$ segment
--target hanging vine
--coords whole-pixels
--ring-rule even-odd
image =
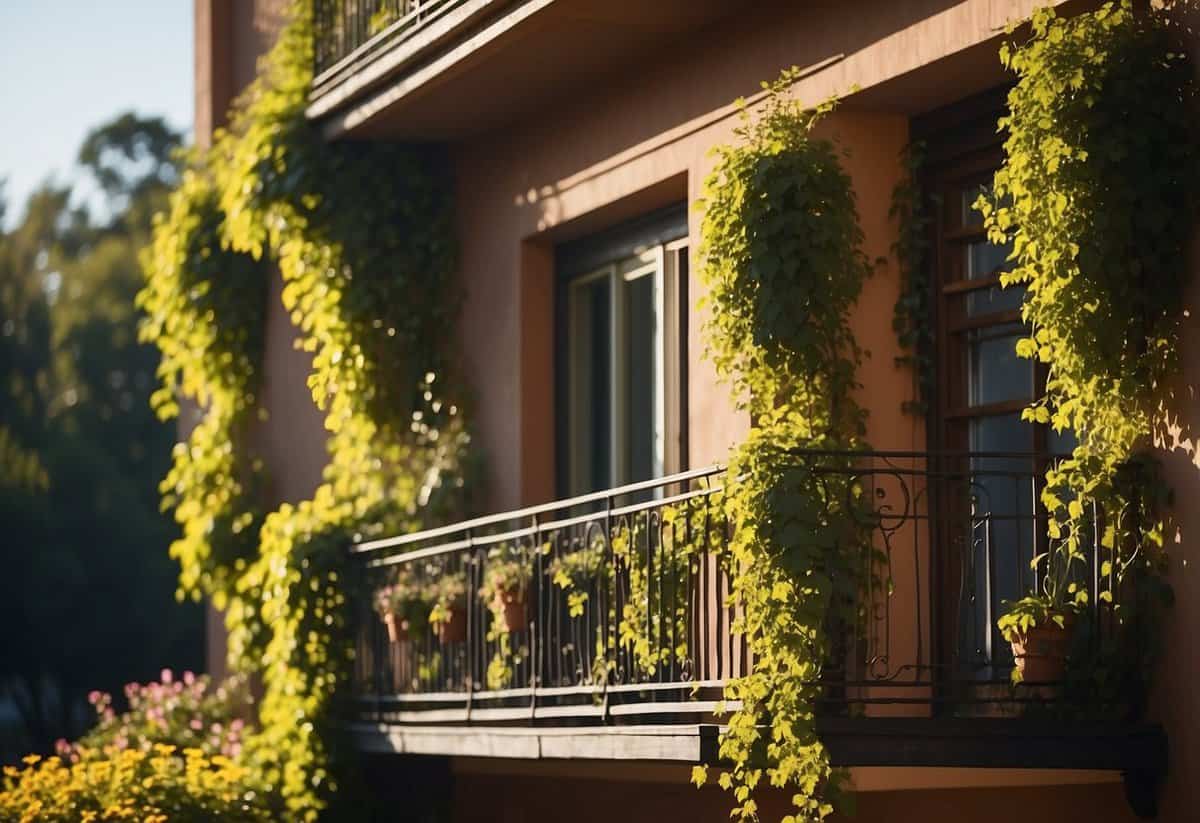
[[[900,293],[894,306],[893,325],[902,354],[896,358],[896,365],[913,369],[916,382],[916,398],[902,404],[903,411],[923,416],[927,411],[934,389],[934,332],[932,324],[932,290],[929,230],[933,220],[932,213],[937,204],[937,196],[927,192],[921,182],[921,174],[925,161],[926,146],[923,141],[914,141],[906,146],[900,157],[906,173],[893,189],[889,215],[897,224],[897,239],[891,248],[899,264],[901,278]]]
[[[254,407],[256,356],[214,356],[205,369],[166,366],[160,402],[168,410],[175,392],[192,398],[219,422],[201,435],[204,448],[179,454],[175,471],[188,490],[186,497],[167,497],[186,533],[212,535],[205,550],[179,551],[185,590],[224,596],[232,665],[261,675],[260,732],[247,741],[243,758],[277,796],[288,819],[313,819],[334,797],[335,699],[346,681],[353,644],[347,599],[357,587],[344,557],[354,535],[416,529],[462,506],[469,444],[446,333],[457,311],[451,207],[444,165],[435,154],[389,143],[328,143],[304,116],[313,63],[312,4],[297,2],[259,77],[237,103],[229,130],[219,134],[188,180],[204,182],[204,244],[179,245],[197,219],[187,208],[174,209],[158,226],[144,303],[157,307],[143,334],[163,349],[166,363],[185,362],[190,324],[180,322],[173,271],[202,271],[234,297],[205,309],[204,320],[215,330],[237,329],[244,313],[248,328],[263,328],[263,305],[240,301],[247,288],[265,292],[265,276],[244,277],[226,261],[270,260],[284,278],[283,302],[300,334],[296,345],[313,357],[308,385],[326,420],[329,457],[322,484],[308,501],[283,505],[261,518],[237,519],[250,550],[240,546],[233,567],[225,565],[210,523],[211,509],[179,502],[229,499],[226,509],[239,512],[240,501],[257,499],[236,469],[244,446],[238,424]],[[194,461],[208,452],[222,456],[211,469]],[[238,401],[233,414],[220,404]]]
[[[257,494],[261,465],[249,450],[246,435],[256,415],[266,298],[266,269],[250,255],[230,250],[220,237],[223,217],[210,174],[201,168],[185,172],[164,213],[157,217],[154,239],[141,256],[144,269],[152,273],[136,300],[144,315],[140,331],[141,340],[155,342],[162,353],[158,373],[163,385],[150,399],[161,419],[168,420],[181,415],[180,397],[193,406],[198,415],[185,442],[176,445],[171,469],[161,485],[164,509],[171,509],[183,532],[170,548],[171,555],[181,563],[180,596],[210,594],[219,608],[224,608],[239,573],[255,555],[262,514]]]
[[[992,243],[1013,243],[1013,271],[1001,276],[1003,285],[1027,287],[1022,313],[1031,333],[1017,344],[1017,353],[1047,366],[1045,395],[1024,412],[1024,418],[1076,435],[1078,443],[1070,457],[1048,471],[1042,500],[1050,515],[1051,551],[1033,561],[1043,567],[1044,590],[1014,605],[1000,623],[1008,634],[1052,620],[1063,626],[1063,615],[1087,605],[1092,596],[1108,602],[1131,573],[1139,595],[1116,606],[1124,626],[1139,622],[1131,610],[1155,612],[1164,601],[1161,487],[1135,454],[1148,442],[1171,376],[1176,372],[1183,288],[1189,265],[1188,246],[1196,215],[1198,175],[1198,86],[1179,30],[1167,8],[1136,10],[1122,1],[1066,19],[1045,8],[1033,14],[1031,37],[1018,47],[1004,45],[1000,59],[1017,77],[1001,126],[1007,133],[1004,164],[995,175],[993,196],[979,200]],[[1103,525],[1101,544],[1106,551],[1097,592],[1081,582],[1094,527],[1093,504],[1112,514]],[[1145,659],[1125,661],[1132,668],[1147,669]]]
[[[755,427],[731,457],[726,503],[733,534],[728,560],[734,595],[742,613],[734,627],[745,639],[754,662],[753,671],[727,685],[725,697],[741,704],[730,718],[719,754],[732,765],[717,781],[735,795],[737,820],[757,820],[756,789],[765,784],[793,789],[794,814],[786,820],[820,821],[830,814],[844,781],[816,734],[814,716],[822,669],[834,651],[831,641],[837,626],[856,620],[863,570],[870,566],[869,508],[845,473],[826,471],[846,461],[838,454],[863,446],[865,412],[852,397],[861,353],[848,326],[849,313],[871,268],[861,249],[862,237],[853,190],[833,142],[812,136],[815,124],[832,109],[832,102],[807,110],[787,96],[795,77],[794,69],[769,86],[764,108],[755,118],[744,108],[737,145],[718,148],[716,168],[705,183],[701,257],[711,319],[707,326],[709,357],[732,386],[737,407],[748,410]],[[805,458],[800,453],[824,450],[827,458]],[[693,779],[703,783],[707,772],[697,767]]]

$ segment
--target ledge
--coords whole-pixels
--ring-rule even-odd
[[[1003,719],[841,718],[818,719],[818,730],[836,766],[888,766],[1108,770],[1164,774],[1167,767],[1166,733],[1156,724],[1083,724],[1049,720]]]
[[[382,753],[503,758],[525,760],[630,760],[688,763],[715,762],[719,727],[707,724],[647,726],[605,726],[566,728],[501,727],[475,726],[463,727],[356,724],[350,730],[361,749],[370,753]]]
[[[1167,769],[1166,735],[1161,726],[1149,724],[1105,725],[1002,719],[828,718],[818,721],[818,729],[835,765],[851,767],[909,767],[1110,771],[1162,775]],[[398,725],[361,723],[350,728],[359,746],[367,752],[540,760],[628,760],[717,764],[719,739],[724,727],[713,724],[683,724],[567,727]]]

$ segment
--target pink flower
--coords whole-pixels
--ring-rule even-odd
[[[101,691],[95,690],[91,690],[88,695],[87,698],[89,702],[94,705],[100,702],[101,696]]]
[[[189,725],[192,730],[198,731],[202,730],[203,726],[202,721],[198,718],[193,718]]]
[[[161,681],[165,684],[171,684],[173,677],[173,675],[170,669],[164,668],[161,672],[160,677]]]
[[[196,678],[193,672],[189,671],[185,671],[183,674],[183,682],[189,686],[193,684]]]

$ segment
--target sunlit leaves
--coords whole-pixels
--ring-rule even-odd
[[[260,733],[247,741],[245,758],[282,802],[288,819],[312,820],[330,800],[337,785],[327,740],[336,691],[346,683],[353,646],[345,599],[355,586],[345,549],[356,534],[408,530],[444,516],[460,502],[470,440],[453,383],[446,333],[457,307],[451,204],[438,158],[406,146],[379,143],[328,143],[304,115],[312,69],[312,4],[297,1],[279,39],[210,151],[197,159],[161,222],[147,264],[145,336],[164,351],[159,413],[176,414],[175,386],[204,410],[204,417],[178,452],[163,497],[185,530],[173,553],[182,561],[181,586],[213,596],[226,611],[231,664],[261,675]],[[261,518],[247,502],[259,499],[250,483],[258,462],[246,447],[245,428],[259,415],[257,388],[269,260],[285,281],[281,301],[299,332],[297,347],[313,356],[307,384],[326,417],[329,459],[322,484],[311,499],[283,506]]]
[[[787,72],[771,86],[762,111],[745,114],[736,145],[717,148],[717,166],[704,185],[701,274],[709,290],[708,353],[757,424],[731,457],[725,506],[732,534],[727,560],[740,613],[733,630],[745,638],[755,664],[747,675],[726,684],[725,700],[739,706],[729,718],[719,753],[733,766],[719,775],[717,783],[734,794],[736,819],[757,820],[756,788],[763,783],[794,788],[795,820],[821,821],[833,811],[827,798],[837,795],[843,781],[815,734],[813,706],[827,649],[827,619],[854,620],[857,584],[869,544],[862,528],[868,522],[848,481],[821,474],[800,455],[803,449],[848,449],[859,445],[865,416],[852,397],[860,354],[846,320],[869,272],[851,184],[833,143],[812,137],[811,129],[832,103],[808,111],[788,97],[794,74]]]
[[[253,556],[256,546],[257,507],[253,499],[256,460],[242,445],[244,430],[256,409],[266,300],[266,270],[250,256],[229,250],[220,239],[222,216],[209,176],[199,169],[186,170],[164,213],[156,216],[153,242],[141,255],[147,281],[136,300],[144,314],[139,337],[158,346],[161,356],[158,374],[163,386],[150,400],[163,420],[179,416],[181,397],[202,415],[174,451],[172,468],[160,486],[164,508],[171,509],[183,532],[170,546],[171,555],[181,563],[180,595],[208,595],[222,608],[231,592],[235,563]]]
[[[1131,2],[1113,2],[1068,19],[1047,8],[1034,12],[1030,39],[1001,49],[1001,60],[1018,78],[1008,97],[1009,114],[999,122],[1006,134],[1004,165],[994,176],[993,199],[979,203],[992,242],[1013,242],[1013,270],[1002,277],[1003,284],[1028,287],[1022,313],[1031,335],[1017,344],[1017,355],[1048,365],[1045,394],[1022,417],[1075,435],[1078,443],[1070,457],[1050,469],[1041,499],[1050,514],[1051,552],[1040,556],[1042,589],[1032,601],[1016,603],[1001,627],[1036,624],[1097,599],[1106,603],[1129,570],[1157,575],[1162,553],[1145,550],[1161,527],[1156,521],[1159,500],[1154,471],[1130,459],[1148,441],[1165,385],[1177,368],[1177,342],[1200,170],[1197,81],[1181,46],[1186,34],[1162,7],[1134,11]],[[1084,547],[1097,527],[1097,511],[1106,513],[1100,545],[1108,552],[1098,593],[1076,582],[1088,575]]]

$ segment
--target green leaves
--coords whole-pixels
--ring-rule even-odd
[[[933,393],[934,363],[929,246],[929,228],[939,199],[936,195],[925,192],[920,183],[920,172],[924,163],[925,145],[919,141],[906,146],[902,159],[907,173],[893,190],[889,218],[897,222],[897,239],[891,248],[899,264],[902,282],[901,291],[893,310],[893,324],[901,349],[908,353],[896,358],[897,365],[911,366],[917,374],[918,399],[904,406],[905,411],[924,414]]]
[[[179,415],[181,396],[200,410],[202,417],[174,452],[173,466],[160,485],[165,507],[171,508],[183,534],[171,544],[170,553],[181,564],[179,596],[208,594],[222,608],[233,591],[237,563],[255,555],[254,530],[241,527],[247,517],[256,522],[261,516],[255,501],[257,462],[245,449],[242,435],[253,415],[260,378],[267,282],[265,268],[250,255],[231,250],[221,241],[222,214],[210,176],[193,157],[193,168],[185,171],[164,212],[156,217],[153,241],[141,254],[146,281],[136,301],[143,314],[138,337],[156,345],[162,356],[157,374],[163,385],[150,399],[159,416],[166,420]]]
[[[353,646],[345,600],[352,589],[345,549],[355,533],[386,528],[394,532],[416,529],[461,508],[470,440],[454,383],[445,332],[457,309],[451,187],[435,154],[391,143],[327,143],[304,115],[312,75],[312,4],[298,2],[256,81],[234,106],[230,130],[217,134],[212,150],[196,157],[160,222],[145,261],[147,284],[139,303],[148,314],[141,333],[163,351],[163,391],[155,397],[160,415],[178,414],[177,393],[189,398],[205,412],[163,484],[164,500],[184,529],[171,551],[181,562],[181,590],[211,595],[226,612],[232,666],[259,673],[264,687],[259,734],[247,743],[246,760],[278,791],[286,819],[311,820],[331,801],[337,784],[327,743],[336,693],[346,683]],[[244,436],[260,412],[257,395],[269,260],[284,278],[283,304],[300,332],[297,347],[313,356],[308,386],[327,419],[329,463],[312,499],[264,514],[258,510],[257,461]]]
[[[1126,628],[1129,605],[1112,603],[1128,571],[1144,579],[1158,576],[1163,560],[1154,536],[1162,532],[1156,478],[1133,460],[1136,450],[1147,443],[1162,401],[1161,390],[1176,370],[1183,290],[1200,178],[1200,89],[1182,48],[1182,34],[1165,8],[1148,8],[1137,12],[1124,0],[1065,19],[1048,8],[1034,13],[1030,40],[1002,48],[1001,59],[1018,78],[1008,97],[1009,113],[999,124],[1006,132],[1004,164],[994,177],[993,202],[981,204],[990,239],[1013,241],[1015,269],[1001,279],[1028,285],[1022,314],[1032,333],[1017,344],[1017,354],[1049,365],[1045,394],[1025,411],[1022,418],[1074,433],[1078,443],[1070,457],[1050,469],[1041,499],[1049,514],[1050,551],[1042,557],[1040,604],[1022,601],[1000,624],[1001,630],[1046,617],[1036,609],[1072,610],[1096,601],[1119,608]],[[1084,551],[1101,525],[1102,583],[1096,593],[1081,582],[1090,578]]]
[[[829,815],[843,780],[815,735],[813,706],[827,649],[827,622],[857,620],[856,592],[870,549],[867,524],[848,474],[836,470],[845,459],[804,457],[805,450],[850,449],[860,445],[865,413],[852,399],[860,353],[846,321],[871,266],[859,247],[862,239],[851,185],[832,142],[812,138],[811,128],[833,103],[806,111],[787,96],[794,73],[785,72],[769,89],[762,112],[745,111],[737,145],[717,148],[717,167],[704,185],[701,272],[709,291],[708,353],[733,389],[736,403],[749,410],[757,425],[731,456],[725,506],[733,537],[728,549],[734,597],[743,611],[734,630],[744,636],[755,664],[749,674],[728,684],[724,697],[741,705],[729,719],[719,754],[734,765],[717,779],[736,799],[735,819],[757,820],[754,791],[762,782],[795,788],[793,820],[820,821]]]
[[[736,401],[757,417],[775,412],[775,398],[790,386],[802,384],[815,374],[837,393],[853,382],[853,370],[861,355],[846,327],[846,317],[872,267],[860,247],[862,237],[852,188],[831,141],[812,138],[809,132],[819,117],[833,107],[831,102],[809,111],[787,98],[788,73],[775,83],[757,118],[746,111],[738,135],[744,145],[717,148],[718,164],[704,185],[701,260],[712,288],[708,299],[711,315],[708,331],[709,355],[733,387]]]

